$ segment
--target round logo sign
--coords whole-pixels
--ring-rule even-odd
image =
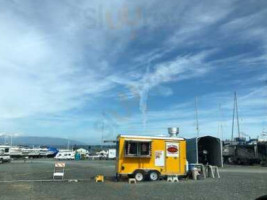
[[[176,153],[178,151],[177,146],[169,146],[167,149],[168,152],[172,153]]]

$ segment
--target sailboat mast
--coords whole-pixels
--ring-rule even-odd
[[[233,108],[233,112],[232,125],[232,131],[231,140],[233,143],[234,139],[234,127],[235,113],[235,107],[236,109],[235,104],[235,96],[234,99],[234,103]]]
[[[235,97],[236,111],[237,122],[238,134],[239,139],[241,136],[240,129],[239,120],[238,109],[237,96],[235,91]]]
[[[69,138],[68,136],[67,148],[69,151],[70,143]]]
[[[10,138],[11,148],[13,145],[13,137],[11,133],[10,137],[12,138]]]

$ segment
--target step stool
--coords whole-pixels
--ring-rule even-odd
[[[215,178],[215,175],[217,175],[217,178],[220,178],[219,172],[219,168],[217,166],[213,166],[209,165],[207,166],[208,176],[208,177]]]
[[[172,176],[167,176],[167,182],[173,182]]]
[[[174,175],[172,176],[167,176],[167,182],[179,182],[178,176]]]
[[[102,175],[98,175],[95,177],[95,181],[98,182],[104,182],[104,176]]]
[[[173,176],[172,181],[175,182],[179,182],[178,176]]]
[[[214,168],[215,173],[217,176],[217,178],[220,178],[219,172],[219,168],[216,166],[212,167]]]
[[[129,178],[128,180],[129,184],[136,184],[136,179],[134,178]]]

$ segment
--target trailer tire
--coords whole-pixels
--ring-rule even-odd
[[[159,172],[154,170],[155,171],[150,171],[149,174],[149,180],[151,181],[155,181],[159,179],[160,173]]]
[[[143,170],[136,170],[134,173],[134,177],[136,180],[136,181],[140,182],[144,180],[144,174],[145,174]]]
[[[117,173],[116,172],[115,181],[118,182],[119,182],[121,178],[121,175]]]

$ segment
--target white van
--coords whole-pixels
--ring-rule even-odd
[[[74,160],[75,158],[75,152],[71,151],[68,152],[66,151],[62,152],[58,152],[56,156],[55,157],[56,160]]]

